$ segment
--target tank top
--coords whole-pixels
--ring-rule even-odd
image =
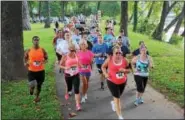
[[[109,78],[107,79],[116,84],[121,84],[125,83],[127,79],[127,75],[122,72],[119,72],[119,69],[122,68],[126,68],[127,67],[127,63],[126,58],[125,60],[122,56],[122,60],[120,64],[116,64],[113,60],[111,56],[109,63],[108,64],[108,69],[109,73],[108,71]]]
[[[65,73],[70,74],[70,76],[73,76],[79,73],[79,69],[78,66],[79,68],[78,63],[78,59],[75,53],[75,58],[68,57],[70,56],[67,54],[67,60],[66,58],[65,66],[71,68],[67,70],[65,70]]]
[[[148,72],[149,62],[148,56],[147,54],[147,59],[144,61],[143,62],[140,58],[140,55],[138,55],[138,58],[136,62],[136,67],[135,68],[134,75],[137,75],[145,77],[149,76],[149,70]]]
[[[44,55],[43,50],[44,49],[40,48],[37,49],[31,48],[28,54],[29,58],[28,62],[29,60],[29,67],[27,68],[31,71],[34,71],[35,72],[44,70],[44,62],[43,64],[44,60]]]

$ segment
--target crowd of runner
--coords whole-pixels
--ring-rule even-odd
[[[120,35],[116,36],[114,33],[114,28],[115,22],[107,21],[105,30],[106,32],[104,36],[102,34],[100,26],[97,21],[91,21],[89,24],[92,22],[93,26],[87,24],[87,22],[76,17],[72,17],[69,23],[64,24],[64,27],[60,29],[58,24],[56,21],[54,32],[55,32],[55,36],[52,42],[56,55],[57,60],[57,64],[60,68],[58,72],[64,74],[65,86],[66,89],[64,99],[68,100],[70,96],[72,96],[74,90],[76,109],[78,111],[83,110],[82,103],[86,103],[88,90],[89,86],[89,80],[93,70],[98,70],[99,74],[100,82],[100,88],[104,91],[105,83],[106,82],[111,94],[114,99],[110,102],[113,111],[117,113],[119,119],[123,119],[121,111],[121,105],[120,98],[127,84],[127,73],[133,72],[137,90],[136,93],[136,98],[134,103],[137,107],[140,104],[144,103],[143,96],[147,82],[149,74],[149,68],[153,68],[153,62],[145,45],[143,41],[139,41],[139,48],[131,52],[129,39],[124,34],[124,30],[120,30]],[[42,83],[44,82],[45,74],[44,65],[47,61],[48,57],[45,50],[39,46],[39,40],[40,40],[38,36],[34,36],[32,39],[33,43],[33,47],[27,50],[25,53],[24,61],[26,66],[28,67],[28,78],[29,82],[30,94],[33,95],[34,90],[35,86],[37,88],[35,102],[39,102],[40,100],[39,94],[40,94]],[[83,85],[80,91],[80,83]],[[96,65],[97,69],[92,66]],[[132,55],[129,57],[127,56]]]

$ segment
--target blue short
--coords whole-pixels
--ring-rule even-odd
[[[83,76],[90,77],[91,76],[91,72],[80,72],[80,75]]]

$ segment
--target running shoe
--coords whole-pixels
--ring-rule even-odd
[[[81,110],[81,108],[80,104],[77,104],[76,106],[76,110],[79,111]]]
[[[86,96],[84,96],[87,101],[87,94],[84,95]]]
[[[69,94],[65,94],[65,99],[68,100],[69,98]]]
[[[82,97],[81,103],[85,103],[86,102],[85,97]]]
[[[139,104],[143,104],[144,102],[143,98],[140,97],[139,100]]]
[[[122,116],[118,116],[120,117],[118,118],[123,120],[124,118]]]
[[[70,91],[68,93],[70,97],[72,95],[72,91]]]
[[[111,101],[112,110],[115,112],[116,110],[115,111],[115,106],[114,101]]]
[[[134,103],[135,106],[138,106],[139,104],[139,99],[137,98]]]

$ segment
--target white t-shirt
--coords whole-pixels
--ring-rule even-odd
[[[69,46],[68,41],[64,40],[61,41],[57,44],[56,51],[58,53],[61,55],[67,55],[65,54],[69,53]],[[76,49],[79,50],[79,46],[74,40],[73,43],[74,44]]]
[[[75,40],[78,45],[79,43],[79,42],[81,39],[81,35],[78,35],[74,34],[72,35],[72,39],[74,42]]]

